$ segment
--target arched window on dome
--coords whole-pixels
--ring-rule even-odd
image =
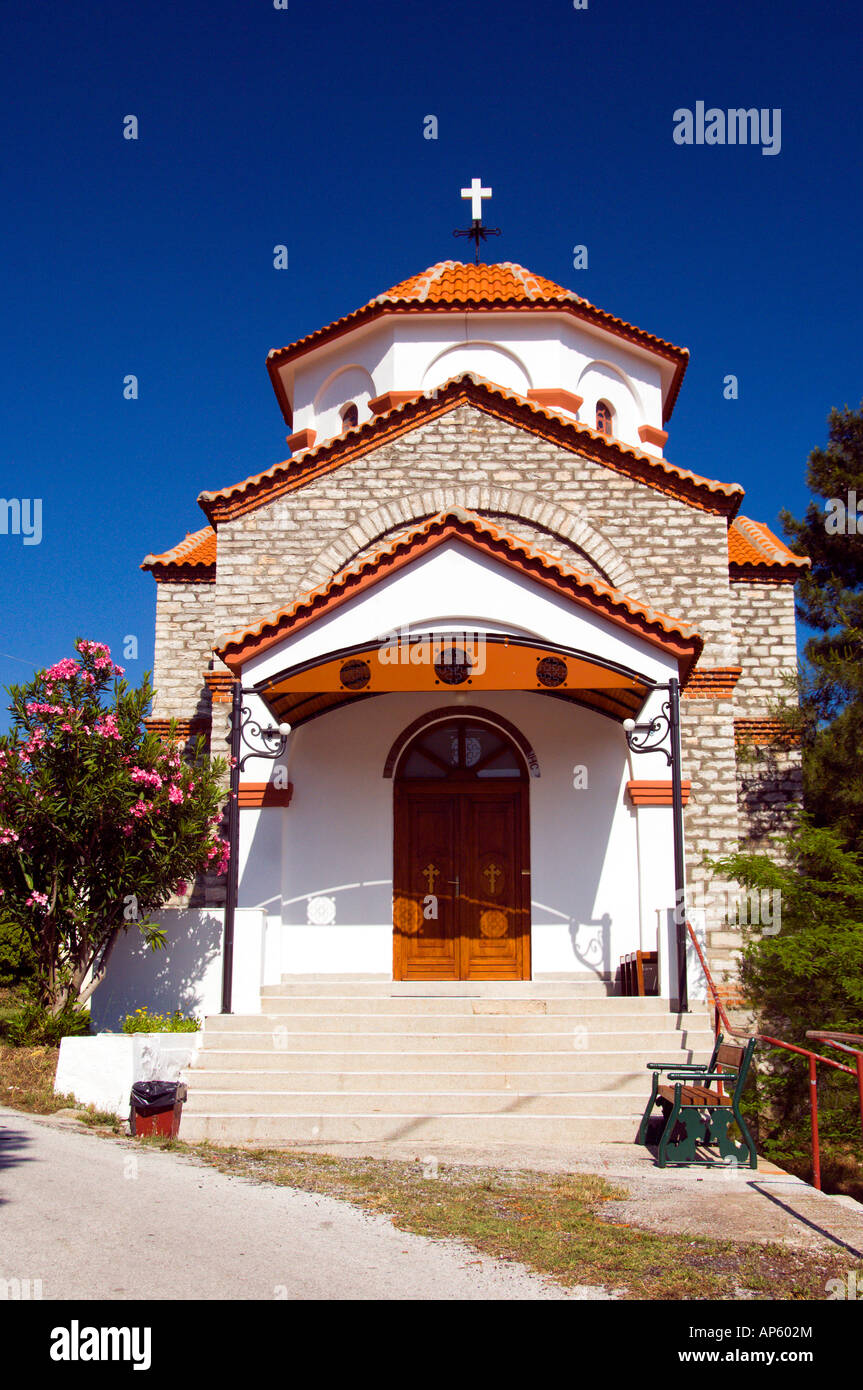
[[[346,429],[358,425],[358,408],[355,402],[349,402],[343,406],[340,412],[343,428]]]
[[[613,414],[612,407],[604,400],[598,400],[596,407],[596,430],[608,437],[613,437]]]

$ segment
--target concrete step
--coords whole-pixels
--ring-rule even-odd
[[[263,986],[261,990],[262,998],[314,994],[324,997],[331,994],[370,998],[379,997],[418,997],[441,998],[449,997],[480,998],[491,996],[527,998],[557,994],[592,994],[596,997],[617,997],[614,975],[585,972],[570,976],[537,977],[529,981],[397,981],[385,977],[293,976],[284,978],[280,984]]]
[[[491,1040],[497,1046],[488,1050],[471,1047],[471,1038],[464,1047],[435,1048],[433,1038],[429,1049],[392,1049],[391,1038],[374,1039],[383,1045],[347,1050],[341,1046],[313,1050],[260,1048],[260,1036],[250,1038],[248,1047],[234,1046],[201,1050],[188,1076],[194,1077],[209,1070],[279,1071],[289,1064],[316,1075],[329,1072],[423,1072],[431,1076],[447,1073],[512,1072],[596,1073],[610,1070],[645,1073],[648,1061],[706,1061],[712,1052],[713,1036],[709,1033],[695,1036],[687,1035],[682,1045],[665,1038],[657,1044],[640,1039],[636,1050],[627,1034],[620,1037],[618,1046],[610,1049],[604,1036],[601,1048],[552,1050],[545,1046],[525,1048],[522,1040],[516,1045],[501,1046],[499,1040]]]
[[[330,1116],[359,1113],[391,1116],[422,1114],[429,1115],[535,1114],[580,1116],[598,1113],[635,1116],[642,1113],[647,1096],[640,1106],[638,1097],[600,1092],[533,1094],[504,1090],[465,1094],[458,1091],[429,1093],[417,1092],[296,1092],[280,1091],[255,1091],[252,1108],[256,1114]],[[237,1092],[195,1089],[184,1105],[184,1114],[223,1114],[237,1111]]]
[[[425,1146],[452,1143],[509,1143],[523,1145],[570,1144],[582,1141],[626,1142],[634,1140],[638,1122],[635,1112],[631,1115],[585,1114],[576,1116],[545,1114],[406,1114],[395,1116],[361,1112],[332,1115],[290,1114],[267,1115],[247,1109],[228,1113],[193,1113],[184,1107],[179,1136],[183,1141],[279,1146],[357,1142],[417,1141]]]
[[[594,1054],[599,1051],[631,1054],[633,1046],[673,1057],[680,1046],[688,1046],[710,1055],[713,1037],[709,1030],[644,1037],[643,1033],[600,1030],[594,1032],[577,1028],[551,1035],[542,1032],[511,1029],[492,1032],[410,1032],[409,1039],[411,1052],[438,1057],[446,1053],[502,1054],[515,1051],[536,1057],[547,1052]],[[375,1052],[391,1054],[398,1050],[398,1043],[407,1041],[405,1033],[360,1029],[347,1034],[343,1031],[314,1032],[293,1030],[276,1033],[257,1030],[245,1032],[236,1031],[210,1035],[205,1041],[202,1053],[213,1047],[236,1052],[270,1051],[276,1055],[315,1053]]]
[[[557,996],[516,999],[509,997],[411,996],[295,995],[280,995],[264,996],[262,1003],[263,1017],[314,1015],[318,1014],[378,1016],[391,1015],[406,1019],[422,1017],[532,1017],[572,1016],[585,1017],[620,1017],[640,1020],[680,1017],[670,1011],[668,1001],[654,997],[627,998],[620,996],[592,997]],[[236,1015],[212,1016],[224,1020]]]
[[[281,1145],[415,1140],[420,1144],[508,1142],[515,1144],[567,1144],[583,1139],[632,1141],[651,1085],[647,1061],[706,1061],[714,1044],[708,1008],[698,1003],[686,1016],[670,1012],[668,1002],[657,998],[621,998],[598,976],[583,972],[575,977],[525,982],[396,983],[384,977],[293,977],[263,991],[261,1015],[216,1015],[205,1020],[201,1050],[184,1077],[189,1088],[180,1135],[191,1140]]]
[[[287,1092],[324,1095],[364,1093],[368,1095],[413,1092],[420,1094],[442,1093],[469,1094],[505,1091],[518,1094],[583,1095],[592,1093],[646,1098],[651,1083],[647,1071],[593,1070],[584,1072],[531,1070],[460,1072],[400,1071],[349,1071],[336,1069],[313,1073],[306,1069],[233,1069],[223,1068],[188,1069],[182,1077],[195,1093],[228,1092],[256,1095],[261,1092]]]
[[[386,1034],[411,1037],[456,1035],[487,1036],[542,1036],[550,1039],[569,1037],[576,1031],[589,1034],[626,1033],[631,1035],[674,1036],[678,1030],[676,1015],[668,1014],[645,1017],[628,1013],[558,1014],[452,1014],[364,1013],[309,1014],[271,1013],[257,1016],[225,1015],[205,1020],[205,1046],[211,1038],[225,1039],[241,1034],[288,1035],[292,1038],[304,1034],[329,1033],[352,1037],[357,1034]],[[708,1020],[699,1016],[696,1021],[704,1028]]]

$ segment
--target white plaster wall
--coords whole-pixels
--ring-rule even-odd
[[[638,434],[639,425],[646,422],[644,409],[639,400],[631,380],[610,363],[594,361],[586,366],[578,381],[577,394],[583,397],[580,416],[591,428],[595,427],[597,402],[603,400],[613,407],[612,437],[641,446]]]
[[[281,874],[281,973],[392,973],[392,780],[382,777],[386,755],[399,733],[422,713],[447,705],[455,714],[464,703],[481,705],[513,722],[531,743],[539,760],[541,776],[529,780],[531,835],[533,973],[615,970],[624,951],[655,944],[657,916],[673,903],[671,812],[655,814],[639,839],[639,816],[625,797],[625,782],[633,775],[621,726],[591,711],[535,694],[481,692],[476,695],[390,694],[337,711],[293,731],[286,761],[294,792],[290,808],[243,812],[241,901],[255,900],[273,911],[272,884],[279,869]],[[659,765],[643,756],[637,776],[664,776]],[[282,858],[276,861],[274,820],[281,822]],[[639,856],[651,865],[645,887],[639,884]],[[576,790],[575,768],[586,768],[588,787]]]
[[[430,362],[423,375],[422,390],[427,393],[445,381],[468,372],[480,376],[520,395],[525,396],[532,385],[523,357],[492,343],[469,342],[447,347]]]
[[[341,434],[345,428],[340,413],[341,409],[349,402],[356,403],[358,411],[358,425],[371,417],[368,401],[376,394],[373,378],[367,369],[361,366],[352,364],[338,366],[325,381],[319,389],[314,402],[314,417],[318,443]]]
[[[91,1028],[96,1031],[119,1030],[126,1016],[142,1006],[161,1014],[179,1012],[201,1018],[221,1010],[223,908],[186,910],[165,909],[153,917],[166,930],[167,944],[163,951],[150,951],[134,927],[120,937],[111,956],[105,980],[95,989],[90,1002]],[[260,986],[265,982],[266,918],[263,912],[248,910],[235,913],[235,941],[232,1010],[237,1013],[260,1013]]]
[[[192,1064],[201,1044],[201,1032],[194,1034],[151,1033],[131,1035],[104,1033],[94,1037],[66,1037],[61,1040],[54,1090],[58,1094],[71,1094],[80,1104],[124,1118],[129,1116],[131,1088],[134,1082],[152,1080],[171,1082],[179,1080],[182,1072]]]
[[[376,641],[400,629],[447,623],[458,629],[506,631],[529,635],[591,653],[638,671],[652,681],[661,681],[676,673],[676,663],[659,648],[564,597],[550,592],[531,578],[515,574],[507,565],[456,540],[445,543],[394,575],[388,577],[318,621],[248,662],[242,674],[246,685],[316,657],[364,641]],[[263,780],[250,771],[249,780]]]
[[[369,326],[360,327],[282,367],[280,374],[293,408],[293,429],[315,428],[319,442],[341,431],[337,407],[354,398],[347,374],[335,389],[345,392],[338,401],[326,394],[341,368],[350,367],[358,382],[367,376],[373,383],[373,396],[390,391],[429,391],[467,370],[523,395],[531,387],[563,389],[586,397],[577,419],[595,427],[596,383],[586,377],[595,363],[613,370],[615,395],[609,399],[619,412],[617,436],[626,443],[661,454],[657,446],[642,446],[637,430],[642,423],[662,428],[662,398],[674,375],[671,363],[594,325],[582,323],[565,314],[525,311],[517,313],[485,313],[395,314]]]

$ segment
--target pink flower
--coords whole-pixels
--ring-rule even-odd
[[[46,671],[45,676],[47,681],[67,680],[79,674],[80,668],[77,662],[69,658],[64,658]]]
[[[169,786],[168,794],[169,800],[174,804],[180,804],[184,801],[183,793],[180,787],[175,785]]]
[[[212,869],[218,874],[224,873],[227,869],[230,856],[230,846],[228,842],[223,840],[219,840],[211,846],[207,854],[208,861],[218,858],[216,863],[212,865]]]
[[[130,776],[132,781],[154,787],[157,790],[161,788],[163,784],[161,776],[154,771],[137,767],[131,769]]]
[[[25,899],[25,905],[29,906],[38,907],[44,911],[47,907],[48,903],[48,896],[35,890]]]
[[[186,895],[188,891],[188,884],[184,881],[180,881],[176,886],[174,891],[176,895],[182,897]]]
[[[6,828],[0,827],[0,845],[4,845],[12,843],[18,842],[20,838],[17,832],[10,828]]]

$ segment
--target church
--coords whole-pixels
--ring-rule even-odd
[[[253,1018],[283,989],[350,985],[364,992],[534,1002],[584,988],[622,1007],[648,1001],[620,1000],[620,960],[637,951],[657,965],[649,992],[669,1017],[679,1001],[672,776],[663,746],[640,754],[631,730],[659,727],[671,683],[680,685],[680,773],[687,896],[696,906],[710,883],[704,859],[765,844],[799,798],[800,756],[774,711],[797,662],[793,584],[805,565],[761,522],[742,514],[743,487],[701,475],[696,457],[673,462],[673,410],[684,381],[689,352],[520,265],[445,262],[432,265],[305,336],[269,352],[265,365],[287,433],[287,458],[199,495],[205,525],[142,564],[157,583],[153,728],[228,754],[233,690],[239,682],[245,734],[238,785],[237,905],[230,966],[233,1012]],[[225,886],[219,881],[165,910],[169,947],[158,967],[146,964],[131,936],[92,1002],[106,1020],[130,1002],[220,1012]],[[733,974],[736,929],[709,917],[699,929],[716,976]],[[687,964],[691,999],[704,999],[703,972],[695,956]]]

